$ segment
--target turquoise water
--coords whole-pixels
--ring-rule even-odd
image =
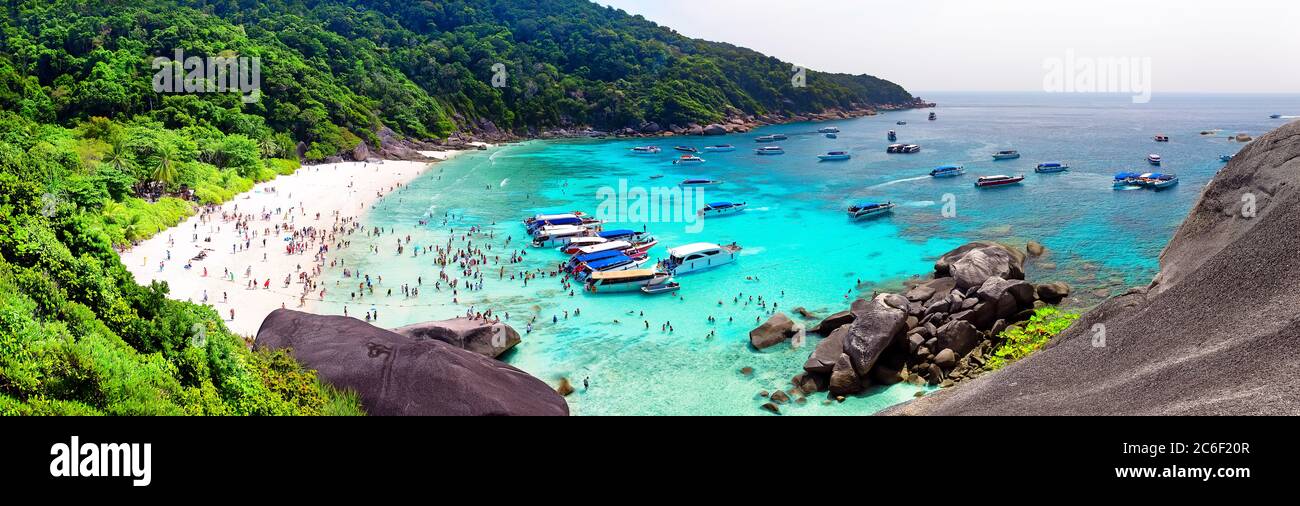
[[[787,388],[818,338],[811,336],[800,350],[785,343],[759,353],[748,348],[747,332],[772,311],[803,307],[819,316],[843,309],[851,298],[897,287],[907,277],[927,275],[936,256],[971,239],[992,239],[1021,244],[1032,238],[1046,245],[1050,253],[1027,266],[1031,281],[1064,280],[1077,287],[1071,305],[1085,307],[1130,285],[1146,284],[1157,269],[1157,256],[1204,186],[1222,164],[1217,157],[1242,147],[1224,138],[1240,130],[1257,136],[1283,122],[1266,118],[1270,113],[1300,113],[1298,96],[1155,96],[1150,104],[1135,105],[1125,96],[1021,94],[936,94],[938,121],[926,121],[929,110],[906,111],[844,121],[782,125],[726,137],[530,142],[469,154],[438,165],[426,175],[377,205],[363,223],[395,231],[379,238],[353,237],[353,247],[340,254],[348,266],[386,281],[366,302],[345,302],[347,289],[336,289],[317,311],[357,315],[374,306],[385,328],[461,315],[471,307],[510,314],[509,323],[522,332],[534,317],[533,331],[504,360],[550,383],[567,376],[579,390],[568,399],[574,414],[762,415],[760,391]],[[632,229],[644,226],[662,242],[650,254],[662,259],[666,248],[693,242],[738,243],[744,248],[738,263],[680,277],[680,296],[569,293],[557,279],[509,280],[510,273],[548,268],[563,259],[558,251],[527,248],[525,262],[506,266],[506,279],[498,280],[498,264],[486,266],[483,290],[451,293],[431,288],[438,272],[431,256],[397,255],[393,241],[410,234],[413,245],[445,245],[454,229],[456,248],[468,226],[484,228],[473,242],[506,260],[525,237],[520,218],[540,212],[596,211],[600,188],[672,186],[689,176],[722,179],[725,185],[707,188],[705,200],[747,201],[750,209],[739,215],[708,219],[696,234],[684,223],[620,224]],[[787,414],[868,414],[914,396],[918,387],[899,385],[828,405],[820,394],[782,410]],[[1144,156],[1155,151],[1167,160],[1160,171],[1179,173],[1182,184],[1168,191],[1114,191],[1109,181],[1119,170],[1150,171]],[[701,153],[707,164],[688,167],[672,166],[674,144],[703,145],[734,143],[735,153]],[[862,200],[890,200],[900,205],[891,216],[849,222],[842,209]],[[978,175],[1026,173],[1026,181],[1017,187],[977,190],[971,185]],[[785,156],[757,157],[754,136],[786,133]],[[898,130],[899,142],[921,144],[921,154],[884,154],[889,129]],[[925,177],[931,168],[945,163],[965,164],[968,175],[947,180]],[[1034,164],[1061,159],[1073,168],[1065,174],[1034,175]],[[819,163],[815,155],[839,148],[851,151],[852,161]],[[425,278],[419,299],[403,298],[399,285]],[[659,156],[632,156],[627,149],[648,143],[665,148]],[[988,155],[999,149],[1019,149],[1022,159],[993,162]],[[822,125],[841,128],[838,140],[814,133]],[[941,214],[946,201],[956,205],[954,218]],[[1151,141],[1157,132],[1172,136],[1169,144]],[[1223,129],[1219,135],[1200,136],[1207,129]],[[356,282],[333,274],[345,287]]]

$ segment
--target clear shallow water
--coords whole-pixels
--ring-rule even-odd
[[[1300,96],[1155,96],[1150,104],[1133,105],[1127,96],[1020,94],[936,94],[938,121],[926,121],[927,109],[834,122],[782,125],[727,137],[531,142],[465,155],[436,166],[430,173],[378,204],[363,223],[397,232],[375,239],[353,236],[353,247],[341,254],[349,266],[386,280],[365,303],[345,303],[347,288],[335,288],[318,312],[359,314],[374,306],[385,328],[461,315],[471,306],[512,315],[509,322],[523,333],[527,321],[536,316],[534,330],[505,360],[553,384],[567,376],[579,390],[568,399],[574,414],[762,414],[760,390],[786,389],[818,338],[812,335],[801,350],[782,344],[759,353],[748,348],[747,332],[777,304],[780,311],[802,306],[820,317],[845,308],[851,298],[897,287],[904,278],[927,275],[936,256],[969,240],[991,239],[1020,244],[1032,238],[1046,245],[1050,253],[1027,266],[1031,281],[1064,280],[1077,287],[1073,305],[1087,306],[1130,285],[1146,284],[1157,269],[1157,256],[1206,183],[1223,164],[1217,158],[1242,146],[1224,139],[1239,130],[1257,136],[1282,123],[1266,116],[1300,112]],[[570,295],[556,279],[537,279],[525,288],[508,273],[549,267],[563,258],[558,251],[528,248],[526,262],[507,265],[507,279],[496,280],[498,264],[486,267],[485,290],[452,294],[431,289],[438,271],[430,256],[397,255],[393,246],[396,237],[412,236],[412,244],[446,244],[450,231],[483,226],[495,236],[474,239],[506,259],[525,237],[520,218],[540,212],[596,211],[600,187],[673,185],[688,176],[725,179],[726,185],[708,188],[705,200],[747,201],[751,209],[739,215],[709,219],[694,235],[681,223],[645,224],[662,243],[651,252],[652,259],[665,257],[665,248],[700,241],[742,244],[742,258],[736,264],[679,277],[681,297],[632,294]],[[869,414],[912,397],[918,388],[899,384],[838,404],[824,405],[822,395],[810,396],[806,404],[783,408],[785,414]],[[1179,173],[1181,185],[1162,192],[1112,190],[1110,178],[1117,170],[1151,171],[1144,158],[1151,151],[1163,155],[1166,164],[1158,171]],[[673,166],[674,144],[703,145],[734,143],[735,153],[701,153],[707,164],[689,167]],[[890,200],[900,205],[891,216],[852,223],[842,209],[860,200]],[[972,184],[978,175],[1026,173],[1022,186],[977,191]],[[786,133],[785,156],[755,157],[755,136]],[[898,130],[899,142],[921,144],[921,154],[884,154],[887,130]],[[965,164],[967,176],[947,179],[923,177],[932,167],[948,163]],[[1037,162],[1062,159],[1072,167],[1068,174],[1033,174]],[[403,299],[399,286],[418,277],[426,280],[420,299]],[[818,162],[815,155],[842,148],[853,153],[849,162]],[[665,148],[659,156],[630,156],[628,148],[649,143]],[[988,155],[999,149],[1020,149],[1022,159],[993,162]],[[958,207],[955,218],[941,216],[946,193]],[[833,125],[842,129],[838,139],[828,139],[814,130]],[[1169,144],[1151,141],[1157,132],[1172,136]],[[748,301],[751,296],[768,301],[766,309]],[[1223,129],[1219,136],[1198,135],[1207,129]],[[367,243],[379,246],[379,254],[366,254]],[[334,273],[344,286],[355,283]]]

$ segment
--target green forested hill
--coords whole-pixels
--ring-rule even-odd
[[[871,77],[808,73],[805,89],[790,86],[790,65],[742,48],[688,39],[639,18],[581,0],[364,1],[360,0],[9,0],[0,14],[0,414],[347,414],[360,412],[356,396],[334,391],[286,355],[250,351],[210,307],[167,299],[167,285],[138,286],[114,250],[181,222],[201,204],[221,203],[261,182],[298,169],[300,143],[307,161],[319,161],[367,142],[374,147],[384,127],[409,138],[429,139],[492,126],[521,133],[556,126],[634,127],[643,122],[684,125],[741,113],[800,113],[911,100],[899,86]],[[261,99],[245,104],[237,93],[163,94],[154,91],[152,60],[179,50],[190,56],[245,56],[261,58]],[[506,65],[506,87],[490,86],[497,62]]]
[[[877,78],[808,72],[805,88],[791,86],[792,65],[741,47],[686,38],[637,16],[582,0],[462,0],[440,1],[382,0],[139,0],[123,1],[17,0],[0,21],[0,106],[39,121],[74,121],[96,116],[122,117],[145,114],[171,128],[207,124],[259,140],[279,131],[313,146],[312,159],[350,148],[359,139],[375,142],[373,131],[382,125],[411,137],[432,138],[479,126],[484,119],[505,130],[585,125],[604,128],[635,127],[646,120],[665,126],[712,122],[732,113],[819,112],[827,108],[908,102],[912,97],[899,86]],[[230,96],[197,95],[159,96],[150,89],[150,58],[171,55],[176,48],[197,56],[230,54],[262,58],[263,100],[243,107]],[[493,88],[494,64],[504,64],[505,87]]]

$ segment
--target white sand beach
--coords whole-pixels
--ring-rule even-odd
[[[147,285],[155,280],[168,282],[171,298],[209,304],[218,310],[232,331],[253,338],[265,317],[276,308],[309,310],[312,301],[321,299],[321,290],[331,288],[314,284],[340,246],[346,246],[349,233],[365,223],[358,223],[374,202],[418,177],[435,164],[427,162],[384,161],[380,162],[352,162],[305,166],[293,174],[266,182],[222,205],[204,209],[186,221],[147,240],[122,253],[122,260],[140,284]],[[465,151],[428,151],[421,154],[443,161]]]

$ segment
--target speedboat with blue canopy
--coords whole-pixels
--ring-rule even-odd
[[[1063,172],[1069,169],[1068,165],[1061,162],[1044,162],[1037,165],[1034,172],[1043,173],[1054,173]]]
[[[930,176],[937,178],[950,177],[956,177],[964,174],[964,166],[960,165],[944,165],[936,168],[930,172]]]
[[[860,203],[849,207],[847,211],[848,215],[854,219],[886,213],[890,212],[896,205],[890,202],[884,203]]]

